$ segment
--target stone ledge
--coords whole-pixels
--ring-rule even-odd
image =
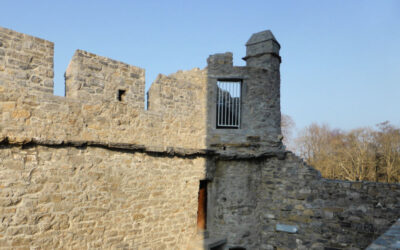
[[[65,141],[30,138],[18,138],[18,140],[11,139],[8,137],[0,138],[0,145],[22,147],[42,146],[53,147],[100,147],[112,150],[117,150],[131,152],[142,152],[150,154],[156,154],[183,157],[213,157],[224,160],[244,160],[259,159],[275,157],[279,159],[285,159],[288,151],[270,151],[258,152],[253,154],[249,153],[239,153],[233,154],[228,152],[224,153],[217,152],[216,150],[206,149],[181,148],[177,147],[166,147],[148,146],[136,144],[124,143],[114,143],[98,141],[85,141],[71,140]]]

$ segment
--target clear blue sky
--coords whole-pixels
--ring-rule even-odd
[[[206,66],[206,59],[210,54],[229,51],[233,52],[235,65],[245,65],[241,59],[245,54],[245,43],[252,33],[267,29],[271,29],[282,46],[281,51],[282,58],[281,73],[282,84],[281,95],[282,112],[293,117],[299,129],[313,122],[327,123],[334,127],[349,129],[361,126],[372,126],[387,119],[400,127],[400,0],[366,1],[362,0],[312,1],[177,1],[173,0],[167,1],[29,1],[1,0],[0,26],[43,38],[55,42],[55,93],[62,96],[64,92],[64,72],[75,50],[81,49],[141,67],[146,69],[147,89],[158,73],[169,74],[181,69],[202,68]]]

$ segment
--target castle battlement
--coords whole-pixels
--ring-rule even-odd
[[[53,68],[54,44],[50,42],[0,27],[0,74],[2,125],[5,129],[0,132],[1,139],[17,143],[27,143],[31,141],[61,143],[90,143],[102,145],[130,145],[134,147],[165,151],[196,152],[212,151],[227,155],[241,155],[245,157],[281,151],[279,89],[279,71],[273,71],[263,66],[237,67],[232,64],[232,52],[211,55],[207,60],[208,66],[202,70],[197,68],[187,71],[179,71],[168,76],[160,75],[151,86],[148,95],[148,110],[144,110],[145,82],[145,70],[141,68],[81,50],[75,52],[65,72],[65,98],[52,96],[53,88]],[[231,80],[237,88],[234,100],[228,89],[224,90],[225,96],[219,97],[225,106],[217,106],[219,90],[218,82],[222,82],[226,85]],[[218,127],[218,116],[233,127],[228,124]],[[273,68],[279,69],[279,62],[273,62]]]
[[[77,50],[71,60],[65,74],[66,97],[78,99],[84,102],[95,102],[101,100],[111,100],[125,102],[138,109],[144,109],[145,70],[131,65],[100,56],[81,50]]]
[[[11,82],[35,91],[53,93],[53,80],[54,72],[53,68],[54,64],[54,43],[35,37],[20,33],[4,28],[0,27],[0,80],[3,82]]]

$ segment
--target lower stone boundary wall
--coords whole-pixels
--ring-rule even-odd
[[[262,220],[261,249],[287,248],[292,249],[322,249],[326,248],[333,249],[363,249],[387,230],[400,216],[400,184],[394,184],[363,182],[354,182],[322,179],[317,171],[303,163],[300,159],[290,153],[285,160],[274,159],[262,163],[260,193],[264,196],[260,198],[261,205],[259,209]],[[287,232],[276,229],[278,224],[291,226],[297,228],[297,232]]]

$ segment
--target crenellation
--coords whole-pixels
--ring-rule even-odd
[[[138,109],[144,109],[144,99],[145,71],[143,69],[110,59],[103,57],[81,50],[77,50],[74,55],[66,71],[65,77],[66,91],[66,97],[78,99],[84,102],[92,102],[101,100],[118,101],[126,102]]]
[[[162,75],[160,74],[149,89],[149,110],[152,110],[163,113],[169,113],[173,110],[174,114],[188,115],[191,110],[196,110],[196,112],[204,112],[197,115],[197,120],[204,120],[205,116],[204,111],[205,101],[207,74],[206,70],[201,70],[196,68],[188,71],[179,71],[168,76]]]
[[[15,82],[21,86],[31,89],[33,91],[52,93],[53,91],[53,68],[54,44],[48,41],[23,34],[0,27],[0,78],[9,82]]]
[[[233,65],[233,55],[231,52],[228,52],[224,53],[219,53],[211,55],[207,58],[207,60],[208,68],[214,70],[223,67],[232,67]]]

